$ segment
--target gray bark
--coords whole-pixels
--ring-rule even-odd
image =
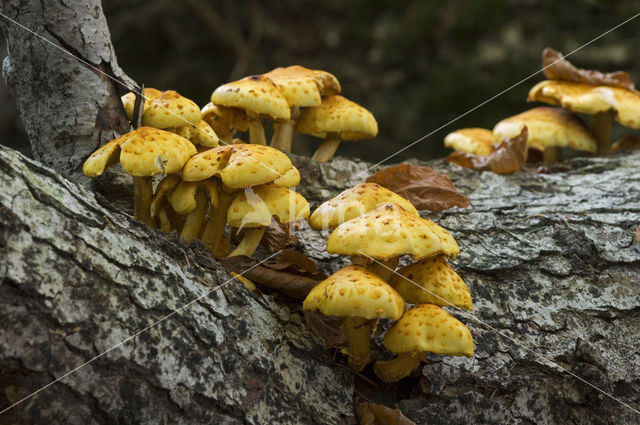
[[[0,3],[0,11],[29,30],[0,17],[0,25],[7,39],[8,55],[3,62],[3,76],[16,104],[31,145],[34,158],[69,176],[80,177],[82,164],[88,155],[103,143],[128,130],[128,125],[118,94],[123,89],[114,78],[133,88],[133,83],[118,66],[100,0],[7,0]],[[48,43],[27,30],[32,31],[54,44]],[[70,52],[74,58],[60,49]]]

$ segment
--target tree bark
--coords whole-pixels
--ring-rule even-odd
[[[16,104],[31,145],[34,158],[73,178],[81,177],[81,166],[88,155],[106,141],[126,132],[129,128],[118,93],[126,89],[113,80],[121,81],[130,88],[135,85],[118,66],[100,0],[8,0],[0,3],[0,11],[26,28],[0,17],[0,25],[7,39],[8,55],[3,62],[3,76]],[[50,41],[53,45],[28,31],[30,30]],[[72,56],[60,49],[68,50]]]

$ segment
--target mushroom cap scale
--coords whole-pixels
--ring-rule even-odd
[[[303,310],[318,310],[325,315],[345,317],[361,317],[366,319],[389,318],[396,320],[401,317],[405,307],[405,302],[398,293],[378,276],[362,266],[352,265],[343,268],[315,286],[306,297],[303,304]]]
[[[537,107],[505,119],[496,124],[493,130],[494,137],[496,142],[519,135],[525,125],[528,131],[527,145],[543,152],[547,147],[567,147],[582,151],[593,152],[597,151],[597,141],[593,133],[580,118],[568,111],[561,108],[545,107]]]
[[[327,133],[334,132],[340,133],[341,140],[355,140],[375,137],[378,132],[378,127],[377,122],[371,112],[356,103],[349,100],[339,95],[334,95],[325,98],[320,106],[311,107],[303,109],[300,115],[296,128],[299,133],[312,135],[316,137],[325,138]]]
[[[469,152],[476,155],[487,156],[494,150],[493,147],[494,139],[492,131],[484,128],[463,128],[448,134],[444,140],[444,145],[457,151]]]
[[[201,119],[200,109],[196,103],[189,99],[172,90],[168,90],[163,93],[147,106],[145,106],[144,112],[142,118],[142,125],[149,126],[162,129],[172,127],[179,127],[188,124],[196,125]]]
[[[271,222],[271,218],[275,217],[281,224],[308,218],[310,212],[309,205],[302,195],[287,188],[278,186],[274,184],[267,184],[251,188],[247,188],[236,196],[229,207],[227,221],[232,228],[250,228],[268,226]]]
[[[441,354],[472,357],[474,352],[473,340],[470,332],[464,324],[439,307],[431,304],[422,304],[413,307],[405,312],[401,318],[391,327],[385,336],[384,341],[385,347],[394,353],[421,352],[429,352]]]
[[[411,254],[415,260],[440,254],[454,258],[459,252],[459,248],[455,240],[447,231],[430,220],[423,219],[408,212],[400,206],[393,204],[386,204],[378,208],[346,222],[337,227],[330,236],[327,243],[327,252],[334,254],[369,256],[376,259],[385,260],[404,255]]]
[[[388,203],[391,203],[399,205],[412,215],[419,216],[418,212],[411,202],[397,194],[375,183],[369,183],[365,182],[357,185],[340,193],[340,194],[322,204],[314,211],[309,220],[310,225],[315,229],[320,229],[327,228],[332,229],[345,222]]]
[[[397,270],[389,280],[389,284],[397,290],[409,304],[421,304],[426,303],[441,306],[454,306],[470,310],[473,309],[471,294],[464,282],[452,268],[445,258],[440,256],[426,258]]]
[[[259,75],[254,75],[232,82],[223,85],[215,89],[211,96],[211,100],[213,104],[239,108],[259,114],[267,115],[274,119],[279,119],[290,120],[290,107],[285,98],[279,91],[273,82],[267,77]]]

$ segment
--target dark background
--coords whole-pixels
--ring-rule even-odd
[[[247,75],[265,72],[275,67],[296,64],[331,72],[341,80],[344,95],[371,110],[379,122],[378,139],[342,144],[338,153],[378,161],[436,129],[540,69],[540,52],[549,45],[567,53],[607,31],[640,11],[638,1],[596,1],[566,2],[554,0],[412,1],[354,0],[346,1],[270,0],[266,1],[146,0],[105,0],[103,4],[120,64],[130,77],[151,87],[173,89],[203,105],[218,85]],[[491,128],[499,120],[529,108],[525,101],[528,89],[544,77],[537,75],[405,151],[394,160],[415,156],[425,159],[444,155],[448,152],[442,145],[443,135],[457,128],[476,126]],[[607,71],[621,69],[628,71],[638,81],[640,67],[638,18],[581,50],[570,58],[575,65]],[[28,145],[6,87],[0,82],[0,143],[28,151]],[[298,139],[295,151],[310,154],[320,141],[312,139]],[[614,135],[627,134],[621,128],[614,128]]]

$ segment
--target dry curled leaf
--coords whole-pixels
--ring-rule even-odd
[[[356,397],[354,400],[356,417],[360,425],[416,425],[416,423],[410,420],[398,409],[392,409],[383,405],[376,404],[371,402],[363,401]]]
[[[472,168],[478,171],[491,171],[498,174],[507,174],[515,172],[521,169],[527,161],[527,143],[528,131],[525,125],[519,135],[514,137],[505,139],[489,156],[485,157],[459,151],[453,153],[448,156],[446,161],[463,167]]]
[[[345,334],[340,326],[345,318],[332,316],[327,316],[317,311],[304,310],[304,317],[307,328],[317,337],[322,340],[327,348],[340,348],[348,346]]]
[[[543,50],[542,59],[543,72],[548,79],[555,80],[564,80],[598,86],[603,85],[617,87],[633,91],[635,89],[634,84],[627,72],[619,71],[604,73],[594,70],[588,70],[577,68],[564,58],[562,53],[548,47]]]
[[[277,256],[270,260],[260,263],[256,260],[245,256],[235,256],[218,259],[229,272],[241,273],[248,279],[257,284],[268,287],[293,298],[304,299],[312,288],[321,281],[326,279],[326,275],[317,272],[317,265],[302,253],[297,254],[289,253],[285,257]],[[286,257],[287,261],[281,259]],[[288,251],[283,251],[280,255]]]
[[[267,227],[263,236],[259,244],[268,252],[272,253],[296,245],[297,240],[290,230],[290,225],[287,223],[281,223],[272,218],[271,224]]]
[[[428,167],[417,166],[407,163],[403,163],[399,165],[385,168],[368,178],[367,182],[376,183],[406,198],[419,210],[441,211],[455,206],[468,207],[471,201],[465,196],[458,192],[448,176],[436,172]]]

